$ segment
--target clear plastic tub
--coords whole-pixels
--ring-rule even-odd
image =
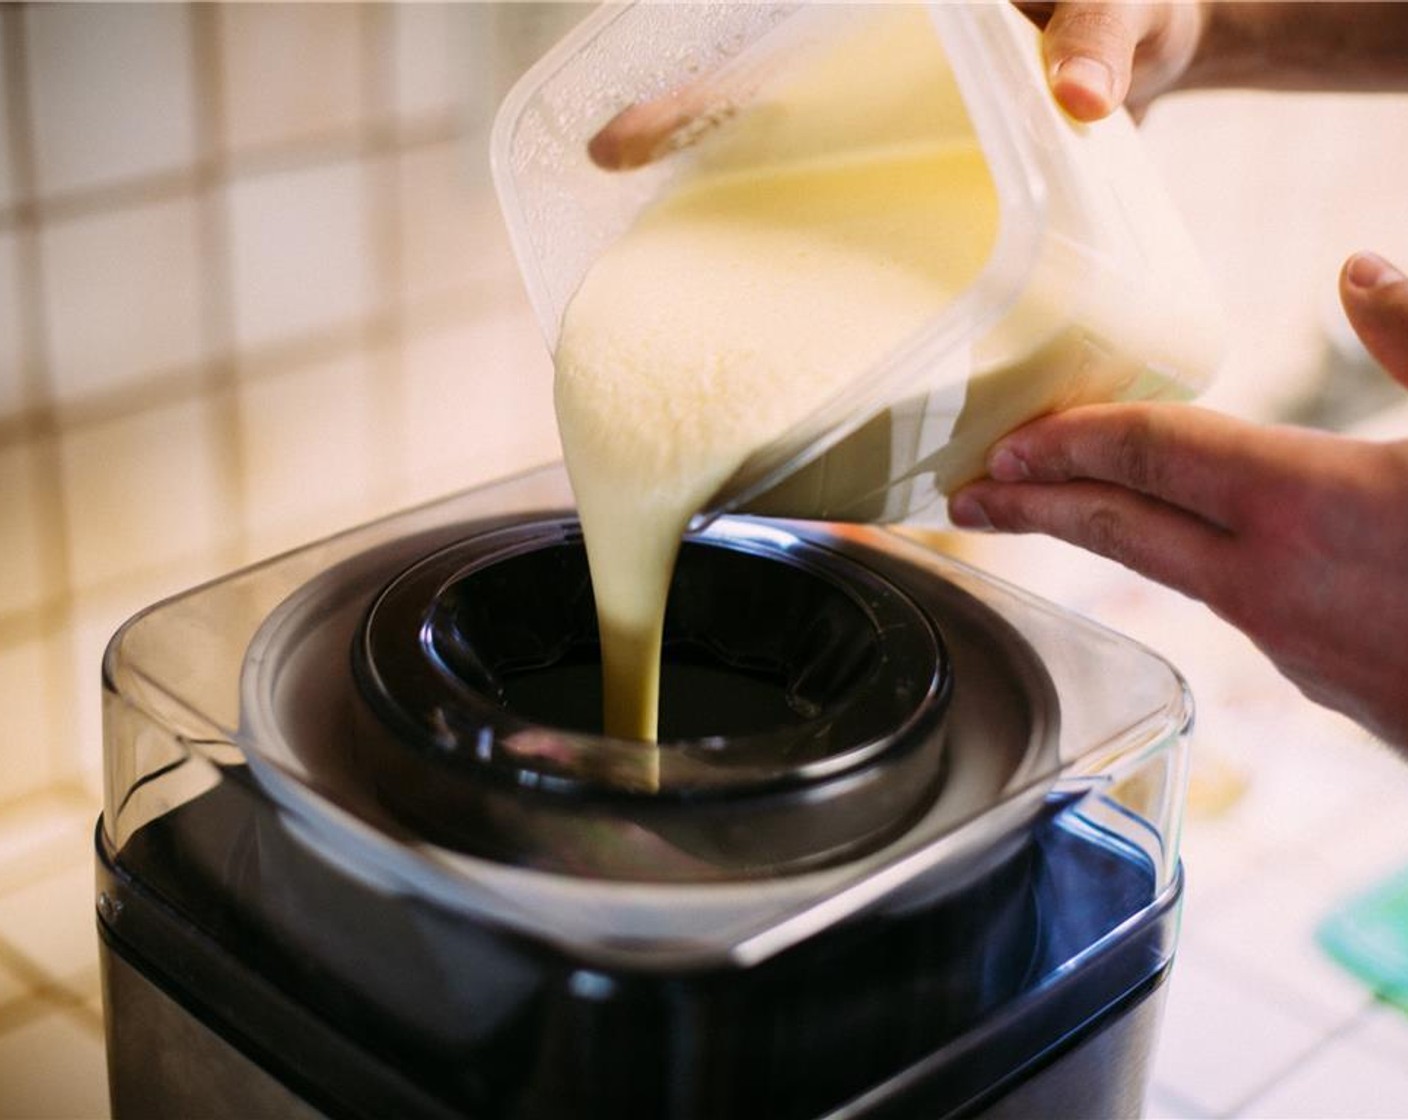
[[[860,158],[915,142],[978,144],[998,217],[991,247],[971,282],[917,331],[886,346],[884,360],[860,370],[804,420],[752,456],[710,504],[710,510],[869,521],[910,520],[982,470],[983,454],[996,437],[1036,415],[1093,401],[1189,396],[1204,387],[1222,353],[1222,322],[1199,260],[1125,113],[1090,127],[1072,122],[1055,107],[1043,77],[1037,31],[1006,3],[927,5],[636,5],[606,7],[587,19],[525,76],[500,109],[493,136],[494,177],[527,290],[549,346],[556,346],[566,306],[595,260],[655,201],[685,183],[836,156],[839,149]],[[687,88],[702,126],[677,150],[631,171],[602,171],[588,157],[588,141],[618,111]],[[817,127],[789,128],[790,146],[778,146],[767,115],[819,73],[846,77],[802,98]],[[928,108],[916,114],[903,86],[910,72]],[[903,43],[904,66],[887,65],[897,43]]]

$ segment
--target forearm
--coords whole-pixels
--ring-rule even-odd
[[[1290,90],[1391,91],[1408,89],[1408,4],[1393,2],[1303,2],[1247,3],[1235,1],[1208,5],[1199,45],[1191,63],[1176,83],[1178,89],[1251,88]]]

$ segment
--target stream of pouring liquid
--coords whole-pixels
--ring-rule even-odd
[[[596,261],[568,306],[556,355],[555,403],[566,464],[580,512],[598,615],[604,672],[604,729],[608,736],[653,742],[656,738],[663,619],[675,558],[691,517],[714,504],[753,453],[777,441],[939,312],[983,268],[997,233],[998,203],[982,154],[972,142],[947,140],[707,177],[666,195]]]

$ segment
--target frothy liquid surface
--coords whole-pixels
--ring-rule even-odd
[[[777,439],[917,329],[975,277],[988,256],[996,232],[997,204],[984,160],[975,145],[946,142],[703,179],[671,194],[652,209],[594,265],[568,309],[557,354],[556,405],[566,461],[582,519],[602,636],[606,734],[648,740],[655,738],[663,612],[676,551],[691,517],[711,502],[753,452]]]

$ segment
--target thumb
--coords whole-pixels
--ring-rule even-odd
[[[1079,121],[1094,121],[1107,116],[1123,103],[1129,91],[1136,48],[1145,29],[1140,7],[1120,3],[1058,3],[1044,29],[1043,44],[1048,80],[1054,96],[1063,109]]]
[[[1363,252],[1350,256],[1340,274],[1340,295],[1346,314],[1357,335],[1371,354],[1397,381],[1408,387],[1408,277],[1387,261],[1374,253]]]

